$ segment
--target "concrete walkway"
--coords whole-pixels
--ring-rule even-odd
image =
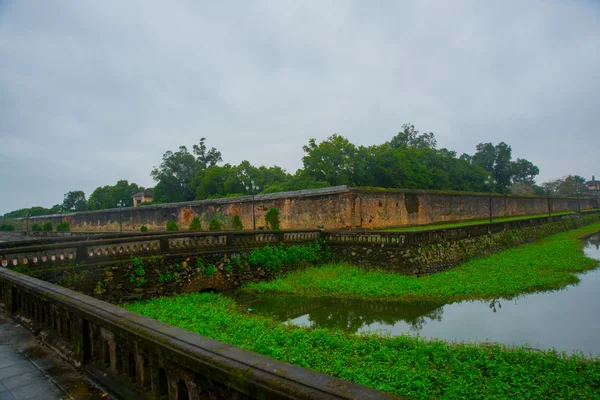
[[[48,349],[38,344],[35,338],[31,333],[0,313],[0,400],[30,399],[35,400],[80,399],[84,400],[103,399],[111,399],[105,393],[77,372],[75,368],[61,360]]]

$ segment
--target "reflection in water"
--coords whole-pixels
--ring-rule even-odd
[[[600,355],[600,321],[597,317],[597,305],[600,301],[600,268],[580,275],[581,282],[558,291],[530,294],[511,299],[484,301],[466,301],[450,304],[422,302],[386,302],[351,299],[309,298],[295,296],[267,295],[260,296],[236,293],[232,295],[238,303],[248,307],[250,312],[266,315],[296,325],[319,328],[342,329],[353,333],[376,332],[392,335],[410,334],[447,340],[468,341],[491,341],[514,345],[527,345],[534,348],[563,350],[569,352],[579,350],[586,354]],[[584,251],[590,257],[600,260],[600,233],[588,239]]]

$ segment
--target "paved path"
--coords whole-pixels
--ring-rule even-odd
[[[79,399],[83,400],[110,399],[105,393],[82,376],[70,365],[61,360],[48,349],[38,344],[35,338],[31,333],[5,317],[0,312],[0,400],[30,399],[35,400]]]

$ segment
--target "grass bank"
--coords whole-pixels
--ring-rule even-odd
[[[489,223],[489,218],[475,220],[463,221],[448,223],[441,223],[437,224],[413,226],[407,227],[395,228],[384,230],[386,232],[406,232],[452,228],[468,226],[485,224]],[[492,222],[506,222],[529,219],[536,218],[547,218],[549,214],[545,213],[543,214],[538,214],[513,217],[504,217],[494,218]],[[562,212],[551,213],[553,216],[575,214],[575,211],[566,211]]]
[[[384,337],[373,335],[353,335],[340,331],[287,326],[264,316],[250,315],[229,298],[216,294],[183,294],[169,298],[162,298],[126,305],[130,310],[202,335],[303,367],[393,393],[417,399],[440,398],[458,399],[509,398],[593,398],[600,395],[600,359],[587,359],[581,355],[562,356],[552,351],[534,352],[519,348],[514,349],[494,344],[455,344],[437,340],[429,341],[410,336]]]
[[[490,299],[502,297],[513,297],[520,294],[537,291],[559,289],[567,285],[576,283],[580,280],[574,273],[594,268],[599,262],[584,256],[581,247],[581,237],[600,231],[600,223],[595,223],[581,228],[551,236],[534,243],[523,245],[469,261],[455,268],[435,274],[420,277],[400,275],[383,271],[369,271],[347,264],[328,264],[295,272],[273,281],[247,284],[242,290],[250,292],[275,293],[291,293],[307,296],[326,296],[397,300],[420,300],[449,302],[472,299]]]

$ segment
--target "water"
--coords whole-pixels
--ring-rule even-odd
[[[466,301],[449,304],[440,304],[424,302],[390,302],[321,298],[306,298],[295,296],[259,296],[243,294],[235,294],[236,301],[248,307],[252,313],[271,315],[286,323],[310,327],[322,327],[344,329],[354,333],[367,332],[379,332],[392,336],[408,334],[451,341],[470,342],[490,341],[512,345],[525,345],[537,349],[553,349],[569,352],[582,351],[585,355],[600,356],[600,283],[600,268],[580,275],[580,283],[558,291],[524,295],[511,300],[501,299],[490,301]],[[588,256],[600,260],[600,232],[586,241],[584,251]]]

